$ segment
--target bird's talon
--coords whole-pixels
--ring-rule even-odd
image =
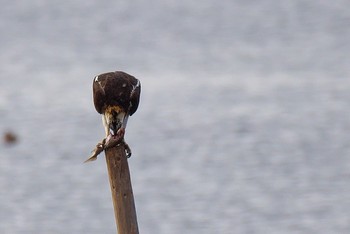
[[[126,150],[125,149],[126,155],[127,156],[125,157],[130,158],[132,154],[130,153],[132,152],[130,152]]]
[[[123,142],[125,151],[127,158],[130,158],[132,154],[131,150],[128,144],[124,141]]]

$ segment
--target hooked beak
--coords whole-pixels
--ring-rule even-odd
[[[107,137],[106,138],[106,144],[108,146],[119,143],[117,142],[123,141],[125,132],[125,128],[122,127],[116,128],[112,126],[112,127],[109,128],[109,133]]]
[[[111,128],[109,129],[110,135],[115,136],[115,133],[113,129]]]
[[[112,121],[109,125],[109,135],[113,136],[112,137],[116,136],[117,133],[120,127],[121,126],[116,126],[118,125],[113,122]]]

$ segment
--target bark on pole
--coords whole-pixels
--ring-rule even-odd
[[[136,212],[132,188],[128,163],[123,144],[118,145],[118,146],[106,149],[105,152],[108,171],[111,190],[113,203],[114,207],[115,218],[117,226],[117,234],[139,234],[138,228]]]

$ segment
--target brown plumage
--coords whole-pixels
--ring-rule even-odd
[[[121,107],[124,112],[130,111],[129,112],[130,117],[138,109],[141,87],[138,79],[124,72],[116,71],[102,74],[95,77],[93,84],[93,97],[95,108],[98,113],[103,114],[108,106],[117,106]]]

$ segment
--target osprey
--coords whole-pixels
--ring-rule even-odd
[[[135,113],[138,108],[141,88],[140,81],[134,77],[122,71],[118,71],[101,74],[93,78],[93,99],[95,108],[98,113],[102,114],[102,120],[106,135],[106,146],[113,139],[122,139],[122,141],[125,145],[127,156],[130,157],[131,153],[130,149],[124,140],[124,136],[128,118]]]

